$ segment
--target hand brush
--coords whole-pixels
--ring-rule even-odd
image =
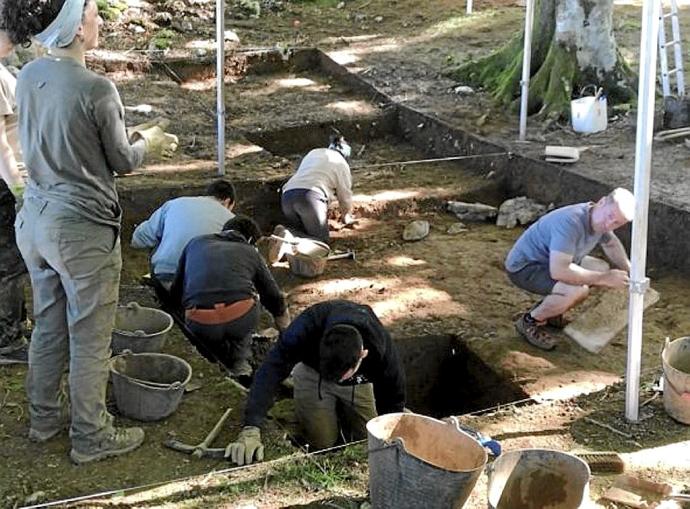
[[[619,474],[624,472],[625,468],[625,464],[620,455],[615,452],[603,451],[605,452],[579,452],[575,453],[576,456],[586,462],[589,466],[592,473],[605,474]]]

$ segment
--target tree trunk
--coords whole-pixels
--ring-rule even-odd
[[[627,102],[634,97],[634,76],[620,55],[613,34],[613,0],[536,0],[533,34],[529,102],[529,113],[543,116],[562,115],[568,112],[571,98],[579,96],[581,87],[592,84],[603,87],[605,94],[616,102]],[[492,93],[501,103],[517,107],[522,67],[524,33],[520,34],[492,54],[476,62],[472,61],[452,71],[451,75],[464,82],[483,87]]]

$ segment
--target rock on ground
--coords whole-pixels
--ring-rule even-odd
[[[404,240],[409,241],[413,241],[420,240],[424,238],[429,234],[430,228],[429,222],[424,220],[415,220],[407,225],[404,230],[402,235]]]
[[[526,225],[535,221],[553,207],[553,204],[548,207],[526,197],[522,196],[521,197],[513,198],[504,201],[498,209],[497,226],[504,226],[507,228],[514,228],[517,224]]]
[[[492,206],[480,203],[470,203],[455,201],[448,201],[446,205],[447,209],[448,210],[456,215],[456,217],[462,221],[484,221],[496,217],[498,212],[497,208]]]

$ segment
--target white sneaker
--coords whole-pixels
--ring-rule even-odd
[[[270,265],[281,261],[287,253],[291,252],[291,245],[276,238],[271,238],[269,242],[268,249],[267,260]],[[282,238],[288,241],[293,241],[294,237],[286,227],[279,224],[273,229],[273,236]]]

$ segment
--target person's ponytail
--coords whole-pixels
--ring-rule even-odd
[[[0,29],[4,30],[13,44],[28,46],[35,35],[43,31],[57,16],[66,0],[0,0]]]

